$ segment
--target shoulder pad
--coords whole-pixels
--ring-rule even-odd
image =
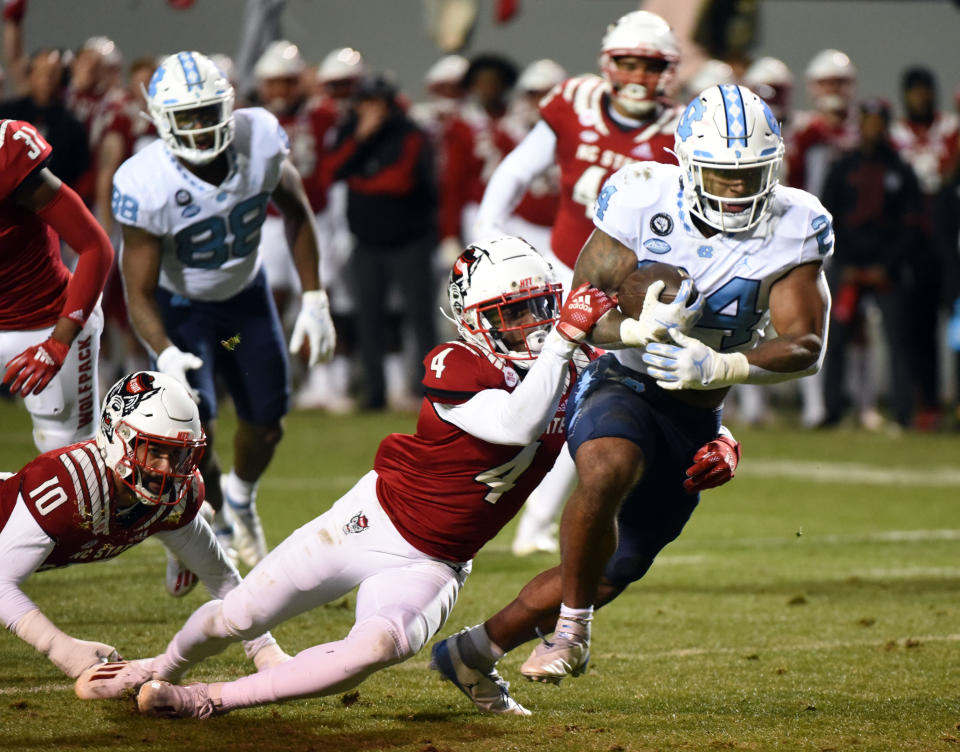
[[[437,346],[430,351],[424,359],[425,371],[423,384],[429,396],[444,402],[455,402],[464,401],[480,391],[490,388],[506,388],[510,382],[508,370],[500,360],[490,357],[481,349],[461,341],[450,341]],[[516,373],[509,368],[515,378]]]
[[[673,184],[680,178],[681,172],[679,166],[655,162],[637,162],[624,166],[608,179],[606,186],[615,186],[618,202],[625,207],[635,209],[645,208],[655,203],[663,196],[665,191],[674,190]]]
[[[52,148],[33,126],[26,122],[13,120],[1,120],[0,125],[0,199],[5,198],[13,193],[23,180],[43,164],[52,152]]]

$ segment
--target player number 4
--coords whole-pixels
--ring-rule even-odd
[[[518,479],[532,462],[541,442],[537,441],[525,447],[520,452],[507,462],[476,475],[474,480],[490,487],[491,491],[485,495],[484,500],[491,504],[495,504],[503,494],[514,488]]]
[[[438,380],[442,377],[442,374],[446,367],[444,361],[447,356],[453,349],[451,346],[438,353],[432,360],[429,368],[435,373]]]

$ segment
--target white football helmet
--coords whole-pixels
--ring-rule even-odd
[[[450,308],[460,337],[524,369],[538,357],[547,334],[557,320],[562,294],[562,285],[557,282],[552,267],[530,244],[518,237],[503,236],[472,244],[467,247],[455,263],[450,273],[448,291]]]
[[[640,117],[648,115],[654,108],[657,98],[665,95],[675,75],[680,55],[679,45],[669,24],[662,17],[647,11],[634,11],[623,16],[614,24],[609,26],[601,44],[600,71],[613,88],[613,95],[624,110],[629,114]],[[645,85],[631,81],[633,75],[619,70],[615,62],[616,58],[628,56],[653,58],[665,61],[665,67],[658,79],[655,89],[650,92]]]
[[[568,77],[564,68],[558,63],[551,59],[540,59],[529,64],[520,74],[515,88],[520,92],[548,92],[555,86],[563,82]]]
[[[226,149],[233,139],[235,127],[233,114],[234,90],[224,72],[208,57],[198,52],[184,51],[166,57],[155,71],[145,95],[148,110],[161,138],[174,155],[194,164],[206,164]]]
[[[789,68],[782,60],[770,56],[758,58],[750,65],[744,74],[743,83],[767,102],[778,121],[785,123],[789,118],[790,113],[794,78]]]
[[[254,66],[254,74],[257,79],[294,77],[300,75],[307,67],[297,45],[287,40],[277,40],[269,44]]]
[[[356,79],[366,74],[366,66],[362,54],[356,49],[349,47],[333,49],[324,58],[318,67],[317,78],[320,83]]]
[[[424,83],[427,89],[432,92],[438,87],[449,86],[459,86],[469,66],[467,58],[457,54],[450,54],[442,57],[433,64],[427,71],[424,78]]]
[[[189,489],[195,471],[203,454],[206,442],[197,407],[182,384],[174,378],[159,372],[141,371],[126,376],[113,385],[104,398],[96,441],[106,463],[135,494],[140,502],[152,505],[173,505],[178,503]]]
[[[675,153],[683,172],[683,197],[686,208],[705,223],[724,232],[739,232],[756,226],[769,209],[769,197],[778,181],[784,149],[780,126],[770,109],[760,97],[745,87],[729,84],[706,89],[692,100],[679,120],[675,136]],[[728,196],[716,192],[725,184],[738,184],[740,195]]]
[[[847,113],[854,99],[857,73],[856,69],[847,54],[835,49],[825,49],[816,54],[808,64],[805,73],[809,94],[817,110],[825,112]]]

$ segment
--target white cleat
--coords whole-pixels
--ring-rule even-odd
[[[160,680],[153,680],[146,683],[141,687],[137,696],[137,705],[140,713],[147,716],[163,718],[192,718],[204,719],[224,713],[219,694],[220,685],[194,684],[181,686]]]
[[[519,558],[536,553],[559,553],[559,544],[557,534],[558,525],[552,522],[548,527],[532,534],[521,535],[519,530],[512,543],[512,553]]]
[[[434,645],[431,655],[430,668],[439,672],[444,679],[452,683],[471,700],[481,713],[506,714],[529,716],[531,712],[515,701],[509,694],[509,683],[502,679],[495,669],[484,672],[466,665],[463,661],[457,646],[458,636],[467,630],[463,631]]]
[[[544,637],[521,667],[521,674],[531,681],[559,684],[562,679],[569,675],[576,677],[586,672],[590,657],[589,622],[560,618],[552,642]]]
[[[229,517],[232,521],[233,527],[233,545],[240,559],[247,567],[255,567],[267,554],[267,546],[264,532],[257,511],[254,500],[247,506],[238,506],[225,497],[225,506],[229,505]]]
[[[153,659],[141,659],[132,661],[119,661],[96,665],[84,671],[77,679],[74,686],[76,696],[82,700],[107,699],[121,699],[133,694],[144,684],[152,679],[152,669]]]

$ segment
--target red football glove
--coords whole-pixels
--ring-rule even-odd
[[[19,393],[25,397],[32,393],[39,394],[60,369],[69,350],[69,346],[51,337],[42,343],[30,347],[9,361],[2,382],[8,385],[11,394]]]
[[[574,342],[582,342],[603,315],[616,306],[616,302],[601,290],[590,287],[589,283],[584,283],[571,292],[562,308],[557,326],[558,332],[565,338]]]
[[[686,470],[687,479],[683,483],[686,492],[691,495],[698,493],[704,490],[722,485],[733,478],[741,456],[741,446],[739,442],[725,436],[721,436],[709,442],[698,450],[694,457],[694,464]]]

